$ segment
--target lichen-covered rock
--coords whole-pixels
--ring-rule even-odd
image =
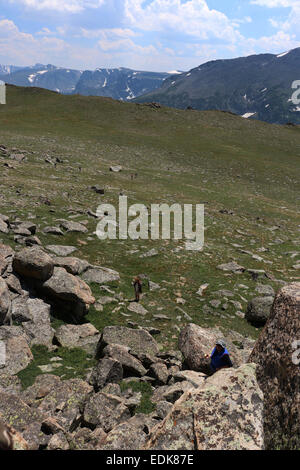
[[[258,340],[248,361],[257,363],[257,374],[258,382],[264,394],[265,418],[264,426],[265,432],[265,444],[267,449],[299,449],[300,445],[300,355],[299,351],[300,347],[300,283],[298,282],[283,287],[277,294],[268,320]]]
[[[127,422],[119,424],[115,427],[108,433],[104,442],[102,446],[101,445],[101,450],[123,450],[128,451],[141,449],[146,442],[149,433],[152,427],[157,423],[152,419],[146,415],[139,414],[131,418]]]
[[[16,375],[10,375],[0,372],[0,391],[2,391],[8,394],[19,394],[21,391],[22,386],[21,381]]]
[[[123,370],[122,366],[119,361],[108,357],[104,357],[103,359],[100,359],[97,365],[93,370],[91,374],[89,382],[93,385],[94,389],[97,391],[101,390],[106,384],[111,383],[117,383],[121,381],[123,377]]]
[[[42,374],[37,376],[33,384],[21,392],[20,398],[29,406],[37,408],[40,404],[43,399],[53,390],[58,386],[61,381],[60,377],[50,374]]]
[[[1,368],[1,372],[10,375],[16,374],[27,367],[33,359],[33,356],[29,347],[28,342],[29,341],[24,331],[21,327],[15,326],[2,326],[0,329],[0,341],[4,342],[5,348],[5,365]]]
[[[82,417],[81,412],[88,397],[92,390],[92,387],[87,383],[80,379],[70,379],[58,383],[55,388],[50,391],[41,402],[37,409],[44,414],[54,417],[58,423],[64,430],[72,432],[78,427],[81,422]]]
[[[26,440],[30,449],[36,449],[38,444],[36,435],[38,428],[40,430],[44,415],[40,411],[31,408],[26,404],[17,396],[14,394],[7,394],[0,391],[0,414],[4,423],[12,427],[23,436],[26,434]]]
[[[125,404],[123,398],[116,396],[100,392],[98,392],[90,397],[85,406],[84,411],[84,424],[92,429],[94,429],[99,426],[106,432],[111,431],[114,427],[122,422],[127,421],[131,416],[129,409]]]
[[[54,267],[51,257],[40,248],[36,246],[32,247],[26,248],[15,254],[13,261],[13,268],[16,273],[27,278],[31,278],[36,279],[41,281],[45,281],[49,279],[52,275]]]
[[[75,450],[100,450],[106,438],[106,433],[101,428],[97,428],[93,430],[86,428],[78,428],[73,434],[69,436],[70,449]]]
[[[154,428],[144,449],[149,450],[260,450],[264,448],[263,437],[263,395],[256,380],[255,364],[246,364],[236,369],[223,369],[207,379],[201,387],[187,391],[174,405],[172,409],[165,419]]]
[[[155,356],[159,351],[158,345],[151,335],[147,331],[143,330],[133,329],[121,326],[109,326],[104,328],[98,346],[98,353],[102,354],[103,349],[108,345],[113,344],[117,344],[121,345],[126,346],[130,349],[132,353],[143,354],[143,353]]]

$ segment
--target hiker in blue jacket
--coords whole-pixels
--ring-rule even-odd
[[[229,356],[229,352],[226,348],[226,344],[224,340],[221,339],[216,341],[216,344],[212,352],[210,357],[211,359],[210,368],[212,372],[213,373],[214,373],[221,369],[225,368],[229,368],[233,366],[233,365]]]

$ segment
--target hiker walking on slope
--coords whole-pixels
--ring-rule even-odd
[[[133,285],[135,293],[135,301],[138,302],[139,302],[140,298],[140,294],[142,293],[142,284],[140,279],[137,275],[133,280]]]
[[[226,344],[224,340],[220,339],[221,340],[217,340],[214,348],[212,352],[210,357],[211,359],[210,367],[212,374],[213,374],[221,369],[225,368],[229,368],[233,366],[233,365],[229,356],[229,352],[226,348]]]

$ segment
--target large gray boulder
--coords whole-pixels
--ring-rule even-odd
[[[255,341],[248,338],[245,338],[236,332],[230,331],[226,332],[226,335],[217,328],[203,328],[190,322],[180,333],[178,343],[180,351],[181,351],[184,357],[184,362],[187,367],[188,368],[197,372],[210,373],[210,355],[215,345],[217,339],[224,339],[225,341],[234,367],[237,367],[244,363],[246,363]]]
[[[80,325],[66,324],[59,327],[55,332],[55,338],[56,342],[61,346],[69,348],[80,348],[84,349],[87,353],[91,354],[95,354],[98,342],[100,338],[100,334],[98,330],[90,323]]]
[[[53,273],[54,265],[52,260],[50,256],[40,248],[35,246],[23,249],[14,256],[13,263],[13,268],[15,272],[27,278],[31,278],[36,279],[42,281],[47,281],[51,277]]]
[[[246,364],[236,369],[223,369],[207,379],[199,388],[189,390],[176,401],[171,411],[162,422],[152,429],[148,442],[143,449],[148,450],[258,450],[264,449],[263,430],[263,396],[256,379],[255,364]]]
[[[265,324],[270,314],[272,305],[274,300],[274,296],[264,296],[262,297],[256,297],[249,301],[246,312],[245,317],[247,321],[255,326],[261,326]]]
[[[121,326],[109,326],[104,328],[98,346],[98,353],[100,356],[103,352],[103,350],[107,345],[116,344],[126,346],[134,353],[138,355],[147,354],[154,356],[160,351],[156,342],[150,334],[146,330],[133,329]]]
[[[299,335],[300,329],[300,283],[296,282],[285,286],[277,293],[270,315],[249,359],[249,361],[257,363],[257,374],[258,382],[264,394],[265,417],[264,421],[265,443],[267,449],[300,449],[300,339]]]
[[[90,304],[94,304],[95,300],[89,287],[83,280],[70,274],[63,268],[55,267],[52,275],[50,279],[43,283],[43,290],[45,294],[51,298],[69,303],[74,306],[74,316],[80,317],[86,314]]]

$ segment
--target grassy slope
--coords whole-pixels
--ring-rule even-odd
[[[106,325],[125,324],[129,320],[145,325],[157,326],[163,333],[157,338],[164,348],[176,347],[178,331],[187,321],[176,310],[176,298],[181,294],[187,303],[180,305],[200,326],[216,325],[256,337],[259,332],[244,320],[235,315],[236,309],[230,302],[227,310],[213,309],[209,312],[202,308],[216,297],[215,292],[222,288],[232,290],[245,311],[246,302],[253,294],[256,283],[247,275],[230,275],[216,269],[216,265],[234,259],[246,267],[266,270],[276,278],[288,281],[298,278],[292,266],[297,261],[284,253],[298,250],[296,242],[299,223],[299,169],[300,157],[299,128],[291,128],[246,120],[230,114],[214,111],[201,112],[176,110],[169,108],[153,109],[149,106],[123,103],[104,98],[60,95],[40,89],[8,86],[7,106],[0,106],[0,144],[30,151],[27,162],[15,165],[15,170],[2,167],[6,159],[0,157],[0,213],[14,212],[23,219],[31,213],[36,215],[39,226],[54,225],[56,219],[76,214],[72,210],[84,211],[73,220],[88,220],[89,235],[67,234],[63,239],[52,235],[38,234],[44,244],[75,244],[79,250],[73,255],[84,258],[95,264],[110,267],[121,272],[121,282],[113,288],[127,297],[132,297],[131,278],[138,273],[146,273],[154,281],[160,283],[163,289],[155,292],[147,292],[142,302],[149,312],[144,318],[128,311],[126,305],[114,313],[115,304],[106,306],[102,314],[91,308],[88,318],[99,329]],[[117,203],[120,191],[128,196],[129,203],[205,203],[206,219],[205,246],[203,252],[173,251],[183,246],[182,241],[100,241],[95,237],[96,221],[83,212],[89,208],[95,210],[100,202]],[[65,162],[55,168],[44,161],[45,155],[61,157]],[[231,244],[238,244],[247,250],[262,256],[266,262],[258,262]],[[106,186],[105,195],[100,197],[88,188],[95,184]],[[195,294],[202,283],[210,283],[204,298],[200,298]],[[156,257],[142,258],[138,256],[154,247],[160,252]],[[109,166],[114,163],[123,165],[122,173],[110,173]],[[170,316],[170,321],[154,320],[153,315],[158,313]],[[2,240],[14,246],[13,238],[2,235]],[[44,205],[39,196],[50,198],[51,206]],[[234,211],[234,215],[223,214],[218,211],[225,208]],[[278,289],[279,283],[263,280]],[[100,294],[99,287],[92,286],[96,296]],[[257,250],[263,246],[270,251],[261,253]],[[138,173],[137,179],[130,179],[133,173]],[[281,226],[275,231],[269,230],[275,225]],[[240,288],[240,284],[247,285],[249,289]],[[248,232],[249,237],[236,231]]]

